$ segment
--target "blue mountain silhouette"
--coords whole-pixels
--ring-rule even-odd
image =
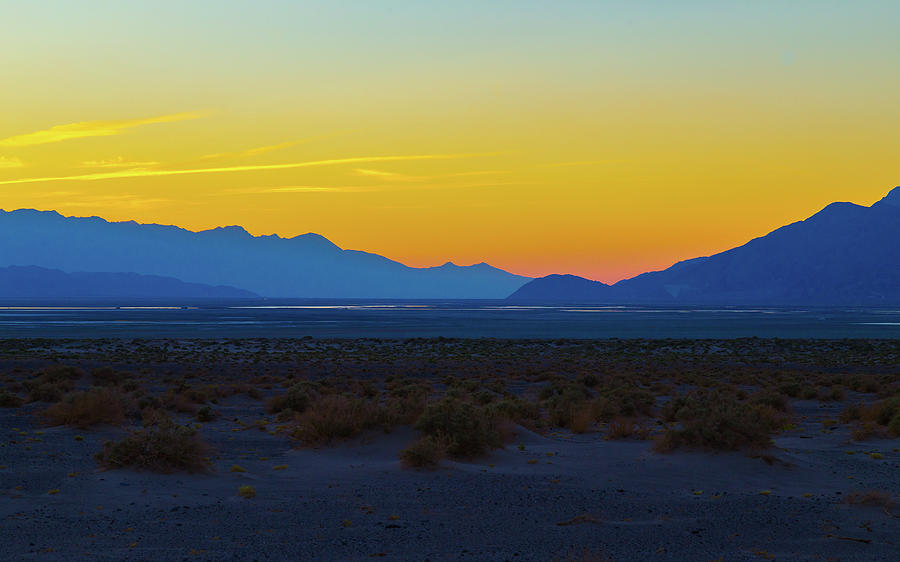
[[[173,226],[127,222],[110,222],[98,217],[65,217],[56,212],[23,209],[14,211],[0,211],[0,267],[12,265],[32,265],[65,271],[124,272],[173,277],[186,282],[237,287],[268,297],[345,298],[504,298],[530,279],[503,271],[483,263],[471,266],[457,266],[451,263],[431,268],[414,268],[372,253],[342,249],[318,234],[309,233],[290,238],[276,236],[252,236],[240,226],[230,226],[195,232]]]
[[[248,291],[225,286],[215,286],[183,282],[174,278],[132,273],[101,273],[79,272],[71,273],[34,266],[13,266],[0,268],[0,297],[7,298],[146,298],[150,299],[169,298],[214,298],[218,299],[253,298],[259,297]]]
[[[617,303],[753,304],[900,304],[900,187],[896,187],[882,200],[869,207],[841,202],[831,204],[807,219],[785,226],[736,248],[714,255],[680,262],[665,270],[647,273],[609,285],[574,276],[552,275],[531,281],[513,293],[508,299],[519,301],[571,301]]]

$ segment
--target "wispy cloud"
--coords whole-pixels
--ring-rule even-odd
[[[153,207],[172,202],[172,200],[167,198],[157,198],[137,196],[129,194],[122,194],[118,195],[90,196],[81,196],[55,203],[54,206],[58,208],[92,208],[135,209],[143,209]]]
[[[48,129],[11,137],[0,139],[0,146],[13,147],[22,147],[53,143],[88,137],[109,136],[118,135],[124,130],[145,125],[174,122],[201,118],[202,114],[194,112],[187,112],[140,119],[128,120],[112,120],[79,122],[55,126]]]
[[[391,172],[378,170],[364,169],[354,169],[353,171],[355,175],[367,177],[388,178],[407,177],[402,174]]]
[[[288,148],[318,140],[342,136],[349,134],[356,131],[342,131],[339,132],[314,136],[265,146],[251,148],[239,151],[209,154],[200,157],[200,160],[221,159],[231,159],[255,156],[277,150]]]
[[[53,191],[49,192],[38,192],[30,193],[29,196],[33,198],[49,198],[70,197],[79,195],[83,192],[77,191]]]
[[[290,186],[266,187],[237,188],[224,190],[223,193],[228,194],[266,194],[289,193],[331,193],[376,191],[372,187],[366,186],[323,186],[301,185],[294,185]]]
[[[359,176],[376,178],[386,181],[421,182],[430,181],[438,179],[493,175],[506,174],[510,172],[498,170],[476,171],[461,172],[431,175],[411,175],[381,170],[367,169],[358,168],[353,170],[354,174]]]
[[[8,157],[0,156],[0,169],[5,168],[17,168],[24,167],[24,163],[18,158],[12,157]]]
[[[122,156],[117,156],[117,157],[109,159],[93,161],[84,161],[78,166],[81,168],[144,168],[158,165],[161,163],[154,161],[133,161],[127,160]]]
[[[235,158],[247,157],[254,156],[265,153],[294,146],[309,141],[303,140],[292,141],[271,145],[247,149],[241,151],[209,154],[200,157],[201,160]]]
[[[608,159],[610,160],[597,160],[575,161],[562,162],[543,164],[542,167],[561,167],[586,166],[619,163],[623,161],[621,160]]]
[[[515,185],[524,185],[528,182],[491,182],[444,184],[412,184],[408,183],[396,184],[381,184],[364,186],[358,185],[330,186],[299,185],[268,187],[255,187],[226,189],[221,193],[226,194],[276,194],[299,193],[356,193],[417,190],[439,190],[463,188],[490,187],[495,187]]]
[[[466,153],[462,154],[435,154],[391,156],[371,156],[333,159],[277,164],[236,166],[171,170],[144,169],[142,168],[80,175],[37,177],[0,181],[0,185],[34,183],[66,181],[94,181],[108,179],[138,177],[152,177],[250,171],[265,171],[364,163],[394,161],[437,160],[466,158],[495,155],[499,153]]]

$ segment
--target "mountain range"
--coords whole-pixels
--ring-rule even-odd
[[[843,202],[833,203],[805,220],[790,224],[740,246],[715,255],[682,261],[662,271],[649,272],[609,285],[570,275],[552,275],[534,280],[522,286],[508,298],[512,301],[600,302],[612,304],[639,303],[726,304],[900,305],[900,187],[896,187],[881,200],[869,207]]]
[[[126,272],[175,278],[188,283],[237,287],[265,297],[340,298],[504,298],[531,279],[503,271],[484,263],[470,266],[458,266],[449,262],[439,267],[413,268],[373,253],[342,249],[321,235],[310,233],[284,239],[276,235],[252,236],[240,226],[230,226],[195,232],[174,226],[128,222],[110,222],[98,217],[65,217],[56,212],[22,209],[0,213],[0,266],[29,265],[69,272]]]
[[[610,285],[571,275],[552,275],[536,279],[515,275],[484,263],[461,267],[450,262],[438,267],[414,268],[373,253],[342,249],[321,235],[310,233],[293,237],[253,236],[237,225],[196,232],[173,226],[108,221],[98,217],[65,217],[56,212],[25,209],[0,212],[0,297],[37,298],[73,297],[362,298],[507,299],[511,301],[598,302],[613,304],[757,304],[900,305],[900,186],[871,207],[834,202],[807,219],[783,227],[725,252],[680,262],[664,270],[645,273]]]
[[[216,286],[194,283],[185,283],[175,278],[131,273],[103,273],[81,272],[68,273],[58,270],[32,266],[12,266],[0,268],[0,295],[6,298],[19,299],[66,299],[71,298],[88,299],[149,299],[172,298],[207,299],[253,299],[259,296],[247,291],[225,286]]]

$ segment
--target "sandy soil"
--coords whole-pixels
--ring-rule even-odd
[[[615,560],[752,560],[768,558],[798,560],[892,560],[900,548],[900,513],[843,503],[843,496],[853,490],[899,490],[897,441],[851,442],[843,430],[823,433],[816,417],[776,439],[773,464],[743,454],[653,453],[647,441],[603,441],[598,435],[537,434],[519,427],[514,443],[476,462],[446,462],[436,471],[402,469],[396,453],[412,439],[412,430],[401,427],[390,434],[372,433],[348,443],[322,449],[294,450],[284,438],[228,421],[247,414],[247,399],[235,398],[223,402],[221,420],[204,426],[201,434],[219,449],[211,475],[172,475],[98,470],[90,455],[120,430],[80,431],[64,427],[36,427],[29,408],[0,410],[3,443],[0,476],[0,556],[4,559],[116,559],[155,560],[290,559],[345,560],[378,557],[399,560],[550,560],[585,550]],[[241,485],[253,485],[258,497],[247,500],[236,495]],[[816,402],[794,406],[811,414],[822,409]],[[878,461],[864,453],[879,451],[885,457]],[[229,472],[236,463],[247,472]]]
[[[776,436],[765,457],[745,453],[653,452],[650,441],[606,441],[600,432],[575,435],[562,429],[539,434],[519,426],[506,447],[469,462],[443,461],[437,470],[419,471],[402,467],[397,455],[417,434],[409,427],[370,432],[348,442],[320,448],[300,448],[283,434],[249,424],[263,415],[261,402],[239,393],[216,403],[217,419],[201,425],[200,435],[216,449],[210,473],[165,475],[127,470],[101,470],[92,458],[106,440],[120,438],[126,430],[116,427],[86,430],[42,425],[37,413],[48,405],[39,403],[0,410],[0,559],[53,560],[362,560],[374,557],[395,560],[567,560],[793,560],[896,560],[900,547],[900,510],[850,504],[844,499],[854,491],[878,490],[900,503],[900,440],[852,441],[847,424],[828,428],[821,421],[837,418],[846,403],[796,399],[789,402],[797,427]],[[0,361],[0,370],[28,372],[62,351],[50,349],[36,355],[25,346],[14,359]],[[249,500],[237,495],[239,486],[254,486],[257,496]],[[146,359],[125,357],[136,373]],[[99,363],[88,351],[75,351],[87,356],[85,368]],[[237,346],[255,362],[257,350]],[[361,362],[368,371],[378,372],[378,364]],[[130,353],[126,344],[117,344],[118,353]],[[252,368],[270,372],[264,361]],[[423,371],[438,372],[423,360]]]

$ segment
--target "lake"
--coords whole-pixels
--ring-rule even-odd
[[[733,338],[737,337],[820,338],[900,338],[900,312],[899,308],[717,307],[612,306],[563,304],[512,306],[503,301],[378,301],[269,300],[248,302],[162,303],[56,302],[52,303],[0,303],[0,338],[111,338],[172,338],[311,337],[324,338],[494,337],[501,338]]]

